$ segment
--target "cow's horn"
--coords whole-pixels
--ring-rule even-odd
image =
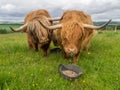
[[[58,21],[62,18],[57,17],[59,18],[46,18],[50,21]]]
[[[55,29],[62,28],[62,24],[52,25],[54,26],[48,26],[44,24],[40,19],[39,21],[40,23],[44,28],[52,30]]]
[[[28,24],[25,24],[20,27],[16,29],[13,29],[10,25],[9,27],[12,31],[17,32],[22,31],[26,28]]]
[[[86,28],[97,29],[100,29],[108,25],[112,20],[111,18],[109,21],[100,26],[97,26],[85,24],[82,25]]]

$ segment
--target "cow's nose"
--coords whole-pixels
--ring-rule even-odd
[[[73,48],[69,48],[68,50],[68,54],[71,56],[73,56],[75,53],[75,49]]]
[[[76,50],[73,48],[69,48],[70,53],[71,52],[74,52]]]

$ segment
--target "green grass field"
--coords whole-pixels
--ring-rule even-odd
[[[104,33],[98,34],[92,39],[90,49],[89,48],[89,53],[82,52],[80,56],[79,55],[79,60],[77,64],[81,67],[83,71],[83,75],[80,76],[80,78],[75,80],[76,81],[71,81],[67,80],[60,76],[58,69],[59,64],[66,64],[64,65],[70,64],[70,60],[64,60],[63,58],[63,54],[61,53],[49,53],[48,57],[44,58],[42,55],[41,51],[37,52],[33,50],[29,50],[27,45],[26,34],[22,33],[6,34],[1,34],[0,37],[0,90],[120,90],[120,33],[118,32],[106,32]],[[50,48],[54,48],[52,44]]]

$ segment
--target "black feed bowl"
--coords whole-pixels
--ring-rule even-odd
[[[80,75],[83,74],[82,71],[79,66],[71,64],[69,65],[64,65],[60,64],[58,68],[58,69],[60,73],[65,79],[72,80],[79,78]],[[70,76],[63,73],[63,71],[64,71],[67,70],[75,72],[77,74],[74,76]]]

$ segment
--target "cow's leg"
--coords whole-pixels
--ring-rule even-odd
[[[64,50],[63,52],[64,58],[66,61],[68,57],[66,53],[65,52]]]
[[[29,49],[32,49],[33,47],[32,42],[31,44],[28,40],[28,45]]]
[[[88,52],[89,44],[90,44],[90,40],[87,40],[84,44],[84,49],[87,53]]]
[[[78,61],[78,59],[79,53],[74,56],[73,57],[73,62],[75,65]]]
[[[50,44],[47,44],[41,47],[41,48],[43,52],[43,56],[46,57],[48,55],[48,51],[49,47]]]
[[[68,57],[65,52],[64,54],[64,59],[66,60]]]
[[[38,43],[34,43],[34,48],[37,53],[38,51]]]
[[[29,49],[32,49],[34,46],[34,44],[33,44],[30,36],[27,32],[27,40]]]
[[[89,48],[90,42],[91,40],[94,35],[94,33],[91,33],[84,42],[84,48],[87,53]]]
[[[45,58],[48,54],[48,50],[47,49],[43,49],[43,55]]]
[[[28,40],[28,45],[29,49],[34,49],[34,45],[35,46],[33,42],[30,40]]]

